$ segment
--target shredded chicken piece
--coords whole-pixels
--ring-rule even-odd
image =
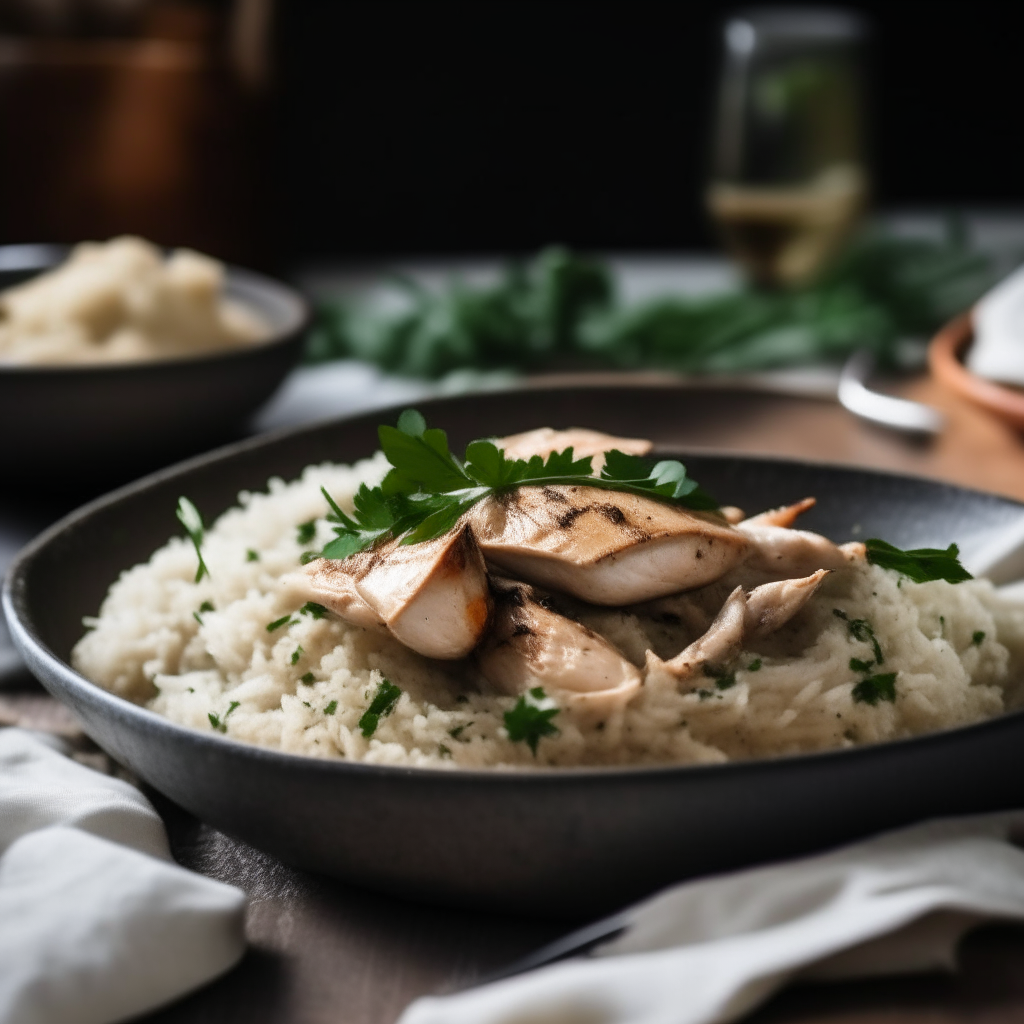
[[[664,661],[651,651],[647,652],[646,672],[667,672],[681,681],[689,679],[706,665],[722,665],[736,655],[745,641],[763,639],[784,625],[805,606],[828,574],[830,570],[820,570],[805,578],[780,581],[761,585],[748,594],[739,586],[733,591],[705,633],[672,659]]]
[[[748,519],[741,521],[747,525],[762,526],[791,527],[798,517],[816,505],[816,498],[809,497],[788,506],[783,506],[765,511]]]
[[[499,692],[517,696],[536,686],[542,686],[547,691],[570,691],[578,705],[581,701],[592,710],[609,711],[624,704],[641,686],[641,672],[604,638],[586,627],[545,607],[534,589],[518,582],[492,577],[495,606],[491,628],[476,654],[478,664],[485,678]]]

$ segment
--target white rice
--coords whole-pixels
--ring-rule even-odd
[[[349,625],[332,615],[319,618],[297,612],[303,601],[277,581],[297,569],[302,551],[321,547],[331,536],[321,484],[347,506],[360,482],[377,483],[387,466],[381,455],[349,467],[326,464],[307,468],[298,482],[269,481],[268,493],[247,493],[208,530],[202,551],[211,575],[195,584],[196,555],[188,539],[173,538],[148,560],[122,573],[72,654],[73,666],[98,685],[186,726],[288,752],[380,764],[468,768],[718,762],[880,742],[987,719],[1019,704],[1024,677],[1024,606],[1003,602],[987,581],[915,584],[867,563],[834,572],[794,623],[738,658],[734,681],[710,679],[696,692],[680,693],[675,680],[652,675],[626,709],[598,722],[578,714],[551,691],[558,734],[540,739],[535,755],[526,743],[510,741],[503,720],[517,700],[491,694],[471,663],[434,662],[414,654],[382,632]],[[648,646],[667,658],[694,639],[693,608],[722,601],[729,583],[720,588],[628,613],[590,608],[580,615],[639,665]],[[850,668],[850,659],[874,660],[873,644],[851,635],[850,620],[869,620],[885,661],[870,672],[896,672],[895,700],[857,701],[854,689],[866,673]],[[384,678],[401,689],[401,697],[368,738],[358,724]],[[317,518],[315,539],[299,544],[298,525]],[[291,613],[291,622],[268,632],[267,625]]]

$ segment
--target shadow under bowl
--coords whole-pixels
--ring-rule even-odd
[[[310,313],[305,299],[294,289],[255,272],[229,266],[225,282],[225,294],[260,317],[270,328],[270,338],[254,345],[153,362],[65,366],[0,366],[0,470],[7,479],[54,490],[70,482],[100,482],[107,487],[240,436],[245,420],[266,401],[301,358]],[[23,245],[0,247],[0,289],[17,284],[64,261],[69,251],[67,246]]]

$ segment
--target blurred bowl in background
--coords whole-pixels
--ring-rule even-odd
[[[9,479],[18,479],[46,489],[87,481],[106,487],[240,436],[247,418],[266,401],[301,358],[309,306],[297,291],[264,275],[232,266],[227,268],[224,295],[257,314],[271,328],[268,340],[240,348],[217,350],[193,356],[140,363],[58,366],[0,366],[0,471]],[[0,246],[0,290],[20,282],[63,262],[71,249],[54,245]]]
[[[964,365],[963,358],[973,339],[973,326],[970,312],[957,317],[939,331],[930,344],[928,355],[930,369],[937,380],[945,387],[1020,430],[1024,430],[1024,390],[997,383],[974,374]]]

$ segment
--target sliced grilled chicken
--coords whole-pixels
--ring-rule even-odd
[[[478,643],[487,625],[491,604],[484,561],[470,526],[464,525],[438,539],[407,546],[392,541],[340,561],[321,559],[310,563],[306,568],[311,596],[347,620],[365,625],[365,605],[402,644],[427,657],[452,660],[467,656]],[[363,605],[352,599],[353,591]]]
[[[604,461],[603,453],[614,448],[630,455],[645,455],[653,448],[652,442],[646,439],[622,438],[583,428],[572,428],[560,431],[545,427],[497,439],[495,443],[504,450],[506,457],[512,459],[528,459],[535,455],[545,457],[553,452],[560,452],[572,446],[576,458],[591,456],[594,471],[599,472]]]
[[[647,672],[664,671],[681,680],[690,679],[706,666],[722,667],[739,652],[744,642],[764,638],[784,625],[805,606],[828,574],[828,570],[820,570],[805,578],[768,583],[754,589],[748,594],[739,586],[733,591],[706,632],[671,660],[664,661],[651,651],[647,652]]]
[[[485,499],[466,513],[487,561],[526,581],[565,592],[597,605],[626,605],[701,586],[723,575],[746,555],[750,540],[716,515],[688,510],[643,497],[586,486],[523,487],[511,493]]]
[[[484,676],[497,691],[511,695],[522,694],[539,685],[549,692],[553,690],[569,691],[592,707],[610,710],[626,702],[641,685],[641,672],[606,640],[588,628],[543,606],[533,588],[514,581],[492,578],[495,603],[491,626],[476,654],[478,664]]]

